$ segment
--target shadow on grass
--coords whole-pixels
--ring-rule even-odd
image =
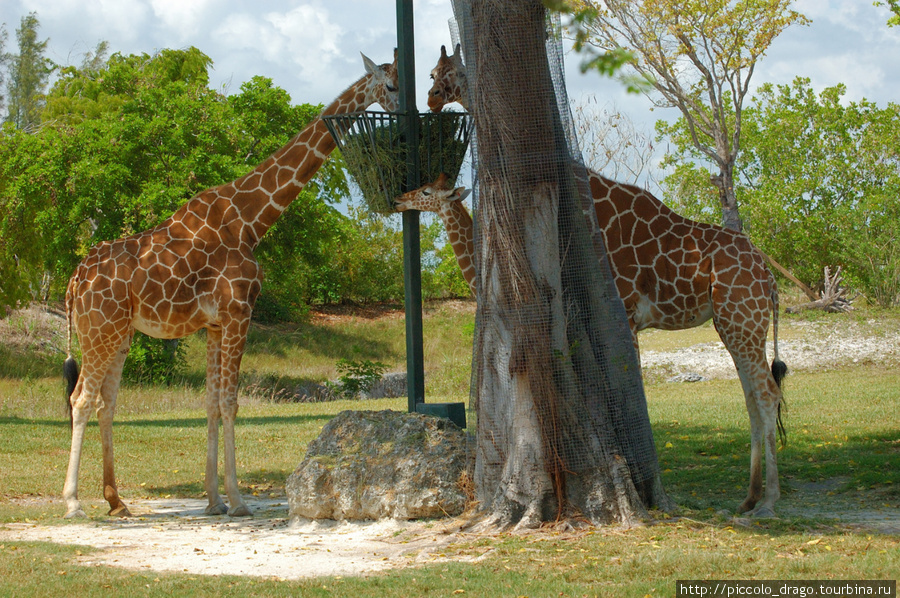
[[[197,417],[195,418],[161,419],[124,419],[114,421],[114,428],[127,427],[131,426],[136,427],[159,428],[173,427],[194,428],[207,428],[207,417]],[[307,424],[313,422],[325,422],[333,418],[334,414],[274,416],[257,416],[241,417],[239,412],[236,425],[239,427],[243,425],[258,425],[262,426],[278,424]],[[70,427],[69,420],[29,419],[14,416],[10,417],[0,417],[0,426],[24,426]],[[97,427],[98,423],[95,418],[88,422],[88,427]]]
[[[345,327],[307,322],[296,324],[262,324],[254,322],[249,332],[245,352],[249,355],[269,355],[275,357],[285,358],[293,351],[299,348],[335,361],[343,358],[363,359],[384,361],[402,358],[402,354],[393,348],[390,342],[373,337],[372,333],[365,326]],[[61,377],[63,357],[56,353],[5,347],[0,347],[0,378],[19,380]],[[202,388],[205,384],[205,372],[189,372],[176,375],[175,383],[187,384],[195,388]],[[205,330],[196,333],[202,344],[206,342]]]
[[[239,471],[238,476],[240,491],[245,496],[249,495],[267,497],[273,494],[277,497],[283,497],[286,481],[291,471],[272,470],[264,469],[252,471]],[[201,480],[167,485],[146,486],[142,489],[152,496],[161,498],[172,496],[195,498],[205,498],[205,489]],[[224,476],[220,473],[218,483],[221,493],[224,489]]]
[[[266,325],[256,324],[250,329],[246,350],[247,354],[286,357],[290,351],[301,348],[311,353],[336,360],[343,358],[370,359],[375,360],[395,359],[401,357],[391,346],[389,342],[373,338],[371,332],[362,326],[357,329],[343,328],[337,326],[306,322],[298,324]]]
[[[695,426],[657,425],[654,430],[663,482],[668,493],[682,507],[698,510],[733,510],[747,495],[749,480],[750,452],[749,429]],[[837,493],[861,489],[878,490],[879,499],[900,500],[900,433],[893,432],[848,436],[839,441],[828,441],[812,435],[792,434],[789,428],[787,445],[779,450],[777,454],[782,498],[789,497],[801,486],[825,480],[840,479],[842,483],[833,489]]]

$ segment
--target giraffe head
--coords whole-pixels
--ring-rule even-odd
[[[431,74],[433,84],[428,93],[428,105],[432,112],[440,112],[444,105],[455,102],[466,103],[463,91],[466,87],[466,73],[461,57],[460,45],[457,44],[453,55],[448,57],[445,46],[441,46],[441,56]]]
[[[450,204],[463,200],[471,192],[463,187],[451,187],[448,183],[448,177],[443,172],[435,181],[402,195],[395,200],[395,210],[399,212],[414,210],[441,213],[444,208]]]
[[[387,112],[396,112],[399,108],[399,90],[397,60],[397,50],[395,49],[393,63],[389,64],[376,65],[370,58],[362,54],[363,61],[367,74],[370,75],[366,89],[367,98],[372,101],[368,104],[377,103]]]

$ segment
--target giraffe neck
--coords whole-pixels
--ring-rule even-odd
[[[442,204],[439,214],[445,226],[449,241],[454,251],[459,267],[473,294],[476,292],[475,280],[476,276],[474,258],[474,223],[469,213],[460,200]]]
[[[219,190],[226,195],[231,194],[231,201],[237,209],[244,224],[248,242],[253,248],[316,173],[336,146],[321,116],[348,113],[364,110],[371,104],[366,91],[371,75],[366,75],[339,96],[291,140],[252,171],[230,184]]]

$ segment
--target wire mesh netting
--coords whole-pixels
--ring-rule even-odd
[[[541,422],[548,461],[557,460],[562,471],[579,472],[603,466],[615,458],[625,458],[634,483],[646,483],[659,474],[638,360],[623,304],[618,295],[595,212],[586,169],[580,152],[565,87],[562,38],[558,16],[547,20],[544,33],[546,56],[540,61],[514,60],[504,64],[479,64],[479,50],[487,42],[516,49],[522,41],[504,34],[501,39],[479,40],[476,36],[492,34],[474,30],[473,12],[480,0],[453,0],[455,19],[450,29],[462,49],[468,85],[468,105],[476,123],[471,139],[475,174],[472,202],[476,217],[476,262],[479,266],[478,307],[471,401],[477,406],[479,435],[490,434],[490,442],[478,441],[478,459],[485,465],[505,463],[515,441],[509,427],[495,424],[521,408],[498,396],[484,397],[490,376],[511,378],[524,367],[545,369],[546,391],[534,393],[535,420]],[[561,279],[562,293],[542,288],[543,281],[531,283],[523,269],[553,258],[560,260],[559,272],[549,272]],[[507,121],[489,123],[506,134],[505,138],[488,137],[479,129],[480,117],[502,119],[503,109],[483,115],[476,110],[499,103],[517,105]],[[524,200],[508,197],[509,181],[496,181],[496,172],[508,177],[525,173],[537,191]],[[528,81],[534,68],[550,70],[550,86],[493,86],[497,80]],[[494,354],[508,350],[493,339],[507,332],[525,335],[525,355],[516,355],[515,343],[506,355]],[[547,210],[555,226],[537,229],[522,225],[544,208],[536,194],[555,204]],[[526,299],[520,303],[485,300],[499,289],[511,289]],[[537,125],[550,109],[558,112],[550,135]],[[561,171],[568,182],[565,189],[544,191],[543,181],[559,180]],[[485,332],[486,323],[500,318],[502,330],[493,326],[490,339]],[[540,295],[550,307],[526,300],[528,293]],[[570,251],[580,237],[588,252]],[[495,89],[519,95],[490,98]],[[544,362],[528,361],[541,352],[550,355]],[[546,145],[561,148],[548,157]],[[510,253],[498,259],[496,252]]]
[[[368,111],[356,113],[331,115],[322,118],[341,151],[350,173],[359,188],[371,213],[394,214],[393,200],[406,190],[407,172],[408,134],[404,121],[398,113]],[[467,114],[459,112],[419,114],[419,141],[418,146],[420,173],[423,181],[433,181],[442,173],[446,174],[451,184],[457,179],[469,144],[469,127]]]

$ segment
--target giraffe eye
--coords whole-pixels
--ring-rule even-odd
[[[392,93],[397,91],[397,88],[391,85],[386,85],[387,92],[388,91]]]

